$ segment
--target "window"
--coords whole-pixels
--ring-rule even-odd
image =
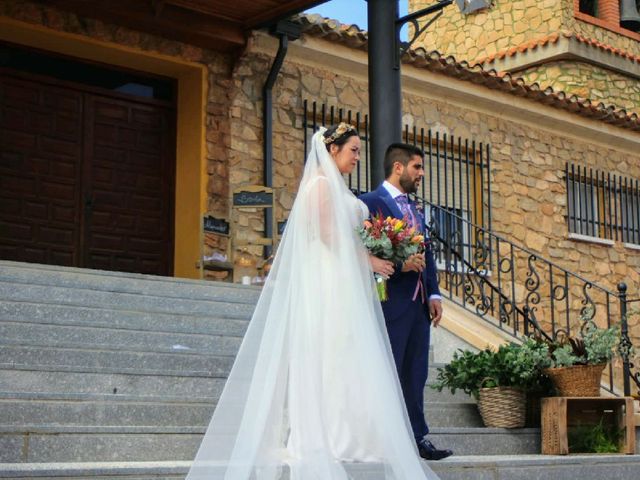
[[[599,213],[598,190],[597,186],[589,184],[589,182],[579,178],[576,179],[572,178],[569,182],[568,186],[569,232],[595,237],[599,237]]]
[[[580,0],[579,5],[579,12],[587,14],[597,18],[598,15],[598,0]]]
[[[640,180],[592,170],[579,166],[567,164],[566,169],[567,204],[568,208],[568,229],[570,233],[605,239],[611,241],[619,241],[631,244],[640,245]]]
[[[620,193],[621,217],[621,231],[622,241],[625,243],[640,245],[640,193],[638,189],[638,183],[636,182],[635,188],[631,187],[624,188]]]

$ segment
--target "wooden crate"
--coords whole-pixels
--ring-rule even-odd
[[[568,442],[568,431],[570,427],[578,425],[595,425],[602,421],[609,425],[617,425],[623,432],[623,439],[621,443],[619,453],[635,454],[635,428],[633,398],[629,397],[620,398],[592,397],[551,397],[542,399],[541,409],[542,415],[541,423],[542,445],[542,454],[565,455],[570,453]]]

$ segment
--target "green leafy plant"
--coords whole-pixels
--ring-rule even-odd
[[[549,355],[547,367],[564,367],[576,365],[593,365],[607,363],[612,359],[616,352],[616,348],[620,340],[620,329],[617,325],[609,328],[600,328],[592,321],[593,310],[588,308],[583,311],[580,320],[583,327],[577,336],[559,335],[552,341],[537,339],[538,342],[547,344]]]
[[[444,367],[438,369],[438,377],[432,387],[440,392],[447,387],[453,394],[457,390],[461,390],[478,398],[480,388],[485,387],[489,388],[499,386],[521,388],[528,391],[548,389],[548,383],[542,373],[542,369],[548,361],[548,346],[533,339],[527,339],[521,344],[510,343],[501,346],[496,350],[488,349],[476,352],[461,349],[454,353],[452,361]]]
[[[622,439],[623,431],[614,425],[605,425],[603,417],[597,425],[579,425],[568,428],[568,435],[569,451],[572,453],[617,453],[620,449],[619,445]]]

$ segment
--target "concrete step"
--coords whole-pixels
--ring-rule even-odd
[[[435,445],[441,448],[451,448],[456,455],[508,455],[539,454],[541,450],[540,428],[528,428],[512,429],[496,428],[454,427],[446,426],[442,427],[430,428],[429,437]]]
[[[184,396],[157,394],[151,395],[112,393],[81,393],[1,392],[0,397],[0,425],[30,426],[35,427],[40,425],[127,426],[139,425],[152,426],[207,426],[219,396],[219,388],[214,396]],[[430,427],[483,427],[475,404],[435,403],[424,405]]]
[[[452,427],[483,427],[484,425],[478,411],[476,404],[470,403],[442,402],[425,402],[424,407],[425,416],[428,424],[431,429],[441,427],[445,428]]]
[[[106,426],[42,426],[32,427],[4,426],[0,425],[0,463],[83,462],[161,461],[169,459],[182,460],[192,460],[202,439],[204,427],[192,427]]]
[[[202,376],[213,377],[227,377],[234,360],[234,356],[192,354],[184,352],[171,353],[140,352],[120,350],[98,350],[75,348],[63,348],[32,346],[16,346],[10,345],[0,348],[0,369],[32,370],[34,366],[48,367],[53,371],[62,371],[66,370],[77,371],[77,367],[90,368],[95,372],[112,373],[126,373],[163,375],[181,375],[188,371],[192,377],[198,373]]]
[[[617,480],[637,480],[640,467],[640,457],[625,455],[576,455],[558,456],[536,455],[454,456],[438,462],[429,462],[429,465],[442,480],[540,480],[544,479],[555,480],[600,480],[604,479]]]
[[[110,373],[108,369],[83,366],[67,367],[59,371],[51,371],[57,367],[37,366],[30,365],[27,370],[9,369],[0,369],[0,391],[5,392],[32,393],[36,392],[69,393],[140,395],[163,395],[176,398],[184,398],[186,392],[193,397],[207,397],[218,398],[226,380],[224,376],[214,377],[205,375],[201,372],[182,371],[178,374],[170,375],[165,372],[146,373],[139,371],[124,373]]]
[[[109,395],[83,394],[48,394],[7,392],[0,395],[0,425],[8,426],[12,425],[23,429],[49,425],[71,426],[75,425],[90,426],[205,426],[209,424],[217,400],[210,397],[180,398],[165,396],[148,396],[115,394]]]
[[[226,318],[208,314],[190,314],[147,312],[120,310],[114,310],[106,308],[90,308],[83,306],[61,305],[47,304],[35,302],[15,302],[4,300],[0,302],[0,322],[19,322],[66,326],[80,326],[154,332],[243,336],[247,328],[249,317],[241,319]]]
[[[100,290],[125,293],[203,300],[224,301],[255,304],[260,294],[261,288],[227,283],[158,276],[52,266],[14,262],[0,261],[0,282],[8,282],[25,285],[40,285],[64,287],[86,290]]]
[[[20,322],[0,322],[0,345],[23,345],[76,348],[93,348],[115,350],[149,351],[182,352],[208,354],[235,355],[243,338],[230,336],[176,333],[164,333],[97,327],[66,326]]]
[[[38,478],[43,478],[60,480],[81,479],[104,480],[148,480],[153,479],[184,480],[191,462],[165,461],[163,462],[106,462],[76,463],[34,463],[12,464],[0,464],[0,478],[19,480]]]
[[[454,456],[438,462],[427,462],[428,466],[435,471],[442,480],[526,480],[541,479],[564,480],[600,480],[605,478],[613,480],[635,480],[640,466],[640,457],[619,455],[581,455],[559,456],[525,455],[519,456],[500,455],[483,457],[473,456]],[[8,464],[0,465],[0,478],[19,480],[38,478],[46,478],[60,480],[81,479],[104,480],[143,480],[163,478],[169,480],[184,480],[191,461],[161,461],[151,462],[38,463]],[[346,468],[354,480],[384,480],[374,464],[345,464]],[[286,480],[288,476],[286,472],[280,480]]]
[[[28,426],[0,425],[0,462],[10,463],[31,462],[108,461],[160,461],[169,458],[177,460],[189,460],[194,457],[206,427],[180,426],[112,426],[52,425]],[[437,446],[451,449],[458,455],[536,454],[540,452],[540,429],[522,429],[448,428],[433,428],[430,437]]]
[[[0,300],[19,302],[33,302],[49,304],[83,306],[88,307],[109,308],[115,311],[121,310],[166,313],[209,315],[216,317],[248,319],[252,314],[255,307],[254,303],[242,303],[219,300],[205,300],[159,296],[150,294],[137,294],[96,290],[78,289],[74,287],[61,287],[42,285],[23,284],[17,289],[17,284],[8,282],[0,282]]]
[[[570,456],[505,456],[484,457],[454,457],[438,462],[428,462],[429,466],[444,480],[519,480],[548,478],[556,480],[566,480],[579,478],[583,480],[598,480],[605,478],[620,480],[635,480],[640,461],[638,457],[617,455],[595,456],[582,455]],[[13,464],[0,467],[0,478],[11,478],[17,480],[32,478],[44,478],[67,479],[90,478],[94,480],[111,479],[131,479],[138,480],[155,478],[176,479],[184,479],[191,462],[171,462],[80,463],[34,464]],[[346,464],[346,469],[354,479],[378,480],[384,478],[372,464]],[[281,479],[289,478],[286,472]]]

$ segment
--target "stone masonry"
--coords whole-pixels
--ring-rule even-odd
[[[578,2],[573,0],[495,0],[491,8],[463,16],[455,6],[446,7],[443,16],[430,27],[418,43],[428,50],[437,50],[442,54],[455,56],[458,61],[465,60],[472,64],[512,48],[523,47],[542,41],[550,35],[562,32],[571,32],[608,48],[617,49],[640,58],[640,35],[608,24],[606,19],[595,19],[578,11]],[[552,87],[557,91],[561,91],[635,111],[640,111],[640,79],[635,75],[620,73],[597,66],[584,59],[577,60],[549,61],[514,73],[530,83],[537,82],[543,88]],[[430,4],[429,0],[409,0],[410,10],[414,11]],[[631,72],[637,61],[629,60]],[[614,0],[615,8],[618,8],[618,1]]]
[[[628,282],[630,293],[636,295],[640,288],[640,253],[617,242],[612,246],[580,242],[569,239],[566,219],[567,207],[564,171],[566,161],[613,173],[640,179],[640,153],[634,156],[610,146],[595,143],[592,139],[563,135],[545,128],[503,119],[499,114],[480,111],[460,101],[404,92],[404,123],[487,143],[492,146],[492,174],[493,227],[496,232],[585,277],[612,289],[622,280]],[[211,214],[231,220],[236,238],[251,239],[262,235],[263,221],[261,211],[231,211],[229,200],[230,191],[238,187],[262,182],[262,121],[261,90],[273,57],[256,47],[257,32],[241,56],[235,59],[191,46],[68,14],[35,3],[0,0],[0,13],[20,20],[115,43],[183,58],[204,64],[209,72],[209,93],[207,107],[208,208]],[[285,62],[274,89],[274,185],[277,191],[276,217],[280,222],[286,218],[294,200],[304,161],[303,99],[367,113],[368,109],[367,81],[337,71],[330,65],[288,58]],[[227,252],[227,238],[207,234],[205,255],[215,251]],[[248,249],[258,262],[261,248]],[[332,49],[332,44],[325,40],[318,49]],[[527,272],[518,272],[521,285]],[[557,1],[538,2],[556,5]],[[404,66],[405,72],[416,67]]]
[[[640,81],[631,79],[627,76],[593,65],[584,62],[566,61],[559,61],[532,67],[516,73],[528,83],[538,83],[542,89],[549,87],[584,98],[588,98],[594,101],[602,102],[607,105],[614,105],[632,111],[640,111]]]

